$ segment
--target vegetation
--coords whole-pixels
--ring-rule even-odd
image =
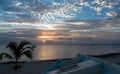
[[[0,56],[0,60],[4,58],[13,59],[15,60],[15,69],[16,71],[19,67],[18,62],[22,55],[23,56],[24,55],[30,59],[32,59],[33,58],[32,53],[33,49],[34,51],[34,46],[32,46],[32,44],[30,42],[26,41],[21,41],[18,45],[16,42],[12,41],[13,42],[9,42],[9,44],[5,47],[10,49],[9,50],[12,52],[10,53],[5,52],[7,53],[1,53]]]

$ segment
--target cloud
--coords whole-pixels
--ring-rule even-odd
[[[30,29],[34,28],[34,29],[49,30],[72,30],[70,31],[74,30],[78,30],[82,32],[98,32],[96,31],[103,32],[120,32],[120,20],[119,22],[120,18],[119,15],[117,15],[112,18],[105,19],[95,20],[70,20],[66,21],[62,20],[64,21],[59,21],[58,23],[50,24],[42,24],[34,22],[24,22],[26,23],[18,22],[0,22],[0,27],[3,28],[13,29],[16,28],[24,28],[28,29],[26,28]],[[9,31],[8,29],[7,31]]]
[[[120,40],[119,36],[120,30],[120,12],[118,11],[120,3],[120,1],[118,0],[0,0],[0,42],[4,43],[5,42],[6,43],[12,40],[18,41],[21,40],[28,40],[37,43],[37,42],[40,43],[39,39],[37,39],[37,36],[41,36],[42,34],[42,32],[48,32],[50,36],[50,33],[55,33],[55,35],[59,38],[53,41],[48,41],[52,43],[54,42],[59,43],[59,42],[64,43],[70,43],[75,42],[73,43],[101,42],[101,41],[106,42],[115,42],[118,40]],[[88,19],[89,16],[93,16],[89,18],[91,19],[86,20],[82,20],[86,15]],[[96,20],[96,17],[97,18],[99,19]]]
[[[73,30],[77,31],[76,30],[80,32],[120,32],[120,20],[119,22],[120,18],[118,15],[115,17],[106,19],[94,20],[84,20],[78,21],[80,20],[74,20],[64,21],[63,23],[59,23],[59,24],[63,24],[65,25],[61,25],[55,26],[56,31],[57,29],[60,30],[68,30],[75,31]]]
[[[110,17],[114,17],[117,16],[117,13],[113,11],[108,11],[110,12],[106,12],[106,15]]]
[[[31,29],[24,29],[20,28],[22,29],[18,28],[20,29],[14,29],[18,31],[12,32],[0,33],[0,44],[6,44],[11,41],[15,41],[18,42],[22,40],[27,40],[33,43],[34,44],[40,44],[42,39],[38,38],[38,36],[43,36],[56,37],[52,39],[46,39],[48,43],[53,44],[71,44],[88,43],[86,44],[93,43],[109,43],[107,44],[114,43],[119,43],[120,37],[118,36],[120,36],[119,32],[88,32],[90,31],[86,32],[88,31],[84,32],[80,32],[80,30],[76,31],[78,30],[74,31],[76,30],[47,30]]]
[[[102,11],[102,7],[93,7],[93,11],[94,10],[97,12],[101,12]]]
[[[0,3],[1,7],[0,5],[0,10],[2,10],[2,14],[1,12],[0,15],[2,15],[2,19],[4,19],[6,20],[1,20],[4,21],[11,21],[13,20],[7,19],[4,18],[9,18],[9,16],[11,16],[10,18],[14,20],[13,21],[15,20],[15,22],[19,22],[19,21],[23,22],[28,21],[26,22],[35,21],[35,22],[38,21],[41,23],[51,23],[55,22],[59,20],[62,20],[71,19],[78,15],[75,13],[81,13],[85,11],[81,11],[86,8],[86,7],[93,10],[98,14],[101,15],[101,14],[104,9],[108,10],[109,9],[114,9],[114,6],[119,5],[119,3],[118,5],[119,0],[110,1],[98,0],[87,1],[83,0],[68,0],[66,1],[62,0],[64,1],[50,0],[52,1],[47,0],[43,1],[39,0],[18,0],[20,1],[16,0],[1,0]],[[111,14],[107,14],[109,13],[107,12],[106,11],[107,15],[109,15]]]

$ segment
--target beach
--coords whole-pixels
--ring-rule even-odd
[[[12,62],[0,63],[0,74],[42,74],[47,68],[48,70],[48,66],[49,67],[57,62],[57,60],[46,60],[44,61],[31,61],[23,62],[19,62],[19,66],[20,64],[21,66],[22,67],[17,70],[14,70],[14,63]],[[89,56],[95,57],[101,59],[103,59],[107,61],[115,63],[120,64],[120,58],[119,60],[120,54],[118,53],[114,54],[116,53],[112,53],[112,54],[98,55],[96,56],[95,54],[94,56],[90,55]],[[67,58],[63,60],[67,60],[70,58]]]
[[[21,68],[17,69],[19,70],[14,70],[14,63],[13,62],[11,63],[0,63],[0,74],[42,74],[43,71],[56,62],[56,60],[53,60],[49,61],[38,61],[26,62],[22,62],[18,64],[21,65]]]

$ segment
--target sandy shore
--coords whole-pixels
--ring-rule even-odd
[[[16,71],[14,69],[14,63],[13,62],[11,63],[0,63],[0,74],[42,74],[43,72],[44,71],[49,67],[54,64],[57,60],[50,60],[46,61],[36,61],[26,62],[22,62],[18,63],[21,65],[21,68]],[[109,53],[111,54],[97,55],[92,56],[94,57],[106,60],[111,62],[120,64],[120,53],[111,53],[113,54]],[[89,56],[91,56],[90,54]],[[67,58],[66,60],[68,60]]]
[[[43,74],[41,73],[51,65],[53,65],[56,61],[57,60],[53,60],[51,61],[43,61],[29,62],[19,63],[21,66],[21,68],[16,71],[14,69],[14,63],[1,63],[0,66],[0,74]]]

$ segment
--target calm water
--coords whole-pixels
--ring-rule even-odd
[[[34,52],[34,59],[32,60],[49,60],[54,59],[69,58],[74,57],[76,54],[81,53],[79,54],[97,55],[108,53],[112,53],[113,51],[113,53],[118,52],[120,52],[120,45],[37,45],[36,50]],[[0,52],[9,52],[6,48],[5,50],[5,45],[0,45]],[[23,60],[29,60],[23,56],[22,59]]]

